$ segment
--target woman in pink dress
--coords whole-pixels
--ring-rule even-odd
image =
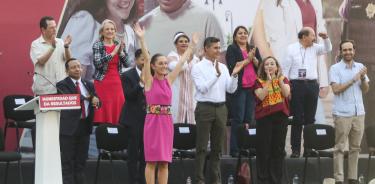
[[[168,64],[166,56],[160,54],[156,54],[150,59],[144,38],[145,30],[138,25],[140,24],[134,24],[134,31],[139,39],[142,50],[142,53],[144,53],[145,61],[141,76],[143,80],[147,106],[147,113],[144,128],[144,149],[146,165],[145,174],[147,184],[155,184],[155,170],[158,165],[158,184],[167,184],[168,178],[168,165],[172,160],[173,136],[173,124],[171,112],[171,103],[172,95],[171,86],[181,70],[183,65],[193,51],[193,48],[199,40],[197,33],[193,35],[191,43],[181,58],[172,72],[168,73]]]
[[[102,22],[99,32],[100,40],[94,43],[93,48],[95,72],[94,77],[94,86],[98,96],[103,104],[100,109],[96,109],[93,122],[100,123],[105,123],[118,124],[122,107],[125,101],[120,76],[120,70],[128,64],[128,56],[125,50],[125,45],[123,41],[120,42],[115,40],[116,34],[116,27],[113,21],[107,19]]]

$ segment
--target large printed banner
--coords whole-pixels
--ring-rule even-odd
[[[144,2],[131,0],[111,0],[105,1],[85,0],[81,0],[80,3],[73,1],[68,2],[64,11],[64,15],[59,27],[59,35],[63,38],[70,35],[74,38],[71,47],[74,57],[78,58],[84,66],[85,78],[91,80],[94,71],[93,64],[92,44],[99,39],[99,31],[101,22],[105,19],[111,19],[116,23],[117,31],[117,38],[125,41],[127,50],[131,60],[134,60],[134,52],[138,47],[138,43],[131,27],[135,21],[139,21],[141,25],[146,27],[146,41],[151,54],[160,53],[166,55],[174,49],[173,36],[180,31],[185,32],[189,37],[194,32],[201,33],[202,37],[198,47],[202,48],[204,38],[210,36],[214,36],[222,39],[222,49],[225,50],[227,45],[232,42],[232,33],[234,28],[239,25],[243,25],[251,30],[260,0],[236,0],[234,4],[232,1],[220,1],[182,0],[165,1],[145,0]],[[157,6],[159,1],[161,6]]]
[[[202,37],[215,36],[222,40],[222,50],[225,51],[228,44],[232,42],[233,30],[239,25],[243,25],[250,31],[251,41],[259,50],[262,56],[273,55],[281,62],[287,45],[298,40],[296,34],[302,26],[302,15],[300,7],[295,0],[65,0],[33,0],[23,1],[3,0],[0,7],[0,68],[4,71],[0,72],[0,99],[9,94],[32,94],[31,90],[33,67],[29,54],[30,45],[33,40],[40,36],[39,19],[45,15],[52,15],[59,23],[58,37],[72,36],[73,40],[71,47],[74,56],[80,60],[85,69],[86,77],[90,77],[93,71],[92,60],[92,44],[98,39],[100,24],[105,19],[111,19],[116,23],[118,31],[118,39],[124,39],[130,58],[134,57],[134,52],[138,44],[130,25],[137,20],[146,28],[146,38],[151,54],[158,53],[167,54],[174,49],[173,38],[176,32],[183,31],[189,36],[194,32],[200,32]],[[373,32],[374,24],[375,0],[364,0],[358,1],[344,0],[309,0],[315,9],[311,16],[316,16],[315,28],[317,32],[328,32],[334,47],[333,52],[325,58],[328,67],[336,61],[338,45],[344,30],[344,38],[354,38],[357,42],[357,56],[368,66],[370,81],[373,77],[375,68],[372,53],[374,49],[375,37]],[[367,103],[375,102],[375,95],[369,95]],[[6,140],[14,140],[14,133],[10,132]],[[7,143],[7,148],[14,148],[14,142]],[[2,106],[0,112],[0,119],[4,118]],[[374,118],[369,115],[371,121],[375,122]],[[370,93],[374,91],[372,86]]]

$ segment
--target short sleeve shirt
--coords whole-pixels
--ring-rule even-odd
[[[51,45],[46,42],[42,36],[32,42],[30,52],[30,56],[32,61],[34,65],[34,71],[39,74],[34,75],[32,89],[34,93],[39,95],[44,94],[53,94],[57,92],[56,88],[50,83],[55,84],[66,77],[65,66],[65,50],[63,40],[56,38],[56,47],[54,50],[52,55],[44,65],[37,64],[39,58],[41,57],[51,49]],[[45,78],[41,77],[42,74]]]
[[[363,102],[361,86],[361,79],[352,85],[344,91],[334,96],[333,109],[333,115],[345,117],[349,117],[353,116],[364,115],[365,111]],[[330,77],[330,84],[334,83],[341,84],[346,83],[353,79],[356,74],[364,67],[362,63],[353,62],[351,69],[342,59],[340,62],[335,64],[331,66],[329,73]],[[365,81],[369,81],[369,79],[366,74],[366,77]]]

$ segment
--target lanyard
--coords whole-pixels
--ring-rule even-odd
[[[302,60],[302,66],[306,65],[304,64],[305,60],[305,57],[307,48],[304,48],[304,53],[302,56],[302,46],[300,49],[300,53]]]

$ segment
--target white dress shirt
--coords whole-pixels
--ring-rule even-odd
[[[279,5],[273,0],[262,0],[260,6],[260,10],[262,10],[266,38],[267,42],[271,49],[274,55],[279,62],[283,69],[286,53],[287,47],[288,45],[298,41],[298,33],[303,27],[303,22],[301,10],[295,0],[282,0]],[[323,18],[323,11],[322,4],[321,0],[310,0],[310,3],[313,5],[315,12],[317,24],[317,33],[323,32],[327,33],[326,26],[326,22]],[[318,67],[319,72],[318,76],[320,87],[325,87],[329,86],[328,79],[328,74],[326,62],[322,61],[328,61],[326,55],[321,55],[318,59],[319,66]],[[317,43],[322,43],[323,41],[322,37],[317,37]]]
[[[191,73],[196,89],[195,96],[196,102],[211,102],[216,103],[225,102],[226,100],[225,95],[226,97],[226,92],[230,93],[234,93],[237,87],[238,77],[231,77],[227,68],[223,63],[217,62],[219,64],[219,68],[221,75],[217,78],[217,73],[213,62],[205,58],[201,61],[194,65]]]
[[[332,45],[328,37],[327,39],[323,40],[323,44],[318,44],[314,43],[311,47],[304,48],[299,41],[288,46],[285,61],[282,67],[284,74],[291,80],[305,79],[310,80],[314,80],[318,79],[318,67],[317,63],[318,61],[318,56],[328,53],[332,50]],[[298,74],[301,69],[306,70],[306,76],[303,78],[299,77]],[[319,61],[322,62],[324,61]]]
[[[78,81],[81,93],[81,95],[85,97],[86,98],[89,96],[88,90],[87,90],[85,86],[82,82],[81,79],[76,80],[72,78],[71,79],[76,86],[76,82]],[[88,111],[89,101],[86,99],[84,101],[85,110],[85,114],[87,118],[89,112]]]

